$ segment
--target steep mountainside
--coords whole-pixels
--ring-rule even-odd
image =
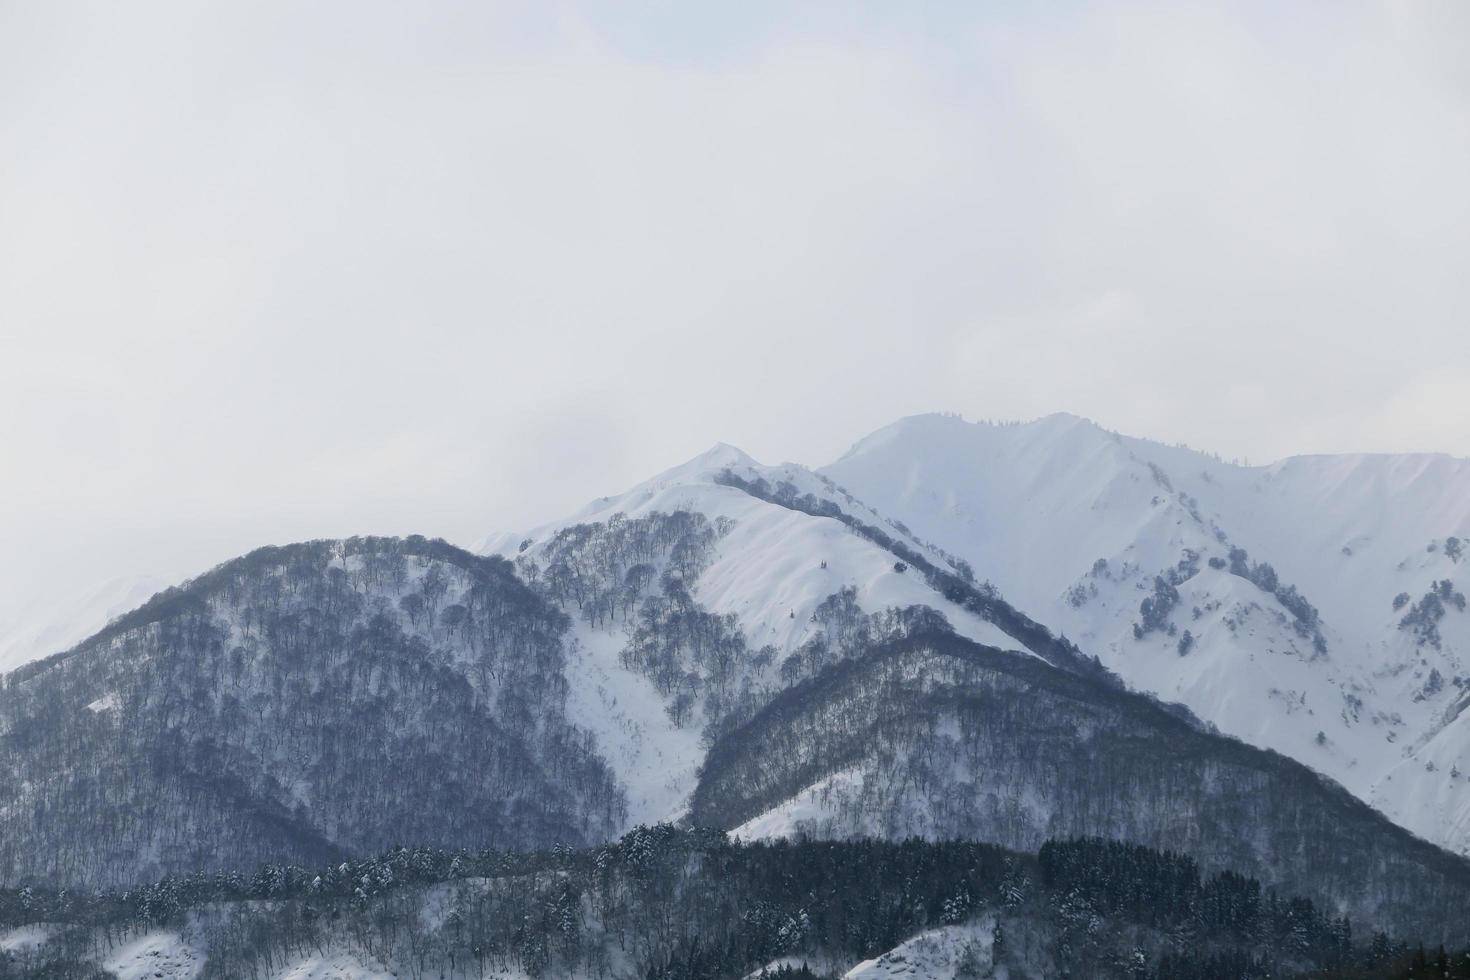
[[[1073,419],[1038,424],[1051,441],[982,466],[963,454],[970,427],[948,419],[917,419],[868,441],[829,473],[764,465],[725,445],[566,520],[487,541],[483,558],[425,539],[356,539],[263,549],[162,594],[70,651],[10,673],[0,697],[0,880],[120,885],[171,870],[248,867],[261,860],[336,861],[398,844],[515,848],[597,843],[638,824],[687,818],[759,837],[791,833],[968,836],[1032,850],[1048,837],[1087,833],[1183,850],[1213,870],[1236,868],[1407,935],[1459,938],[1452,912],[1470,905],[1470,865],[1398,829],[1339,787],[1292,761],[1213,731],[1197,715],[1250,742],[1288,752],[1343,780],[1401,763],[1409,728],[1446,711],[1460,613],[1456,587],[1440,585],[1401,605],[1390,639],[1445,666],[1443,689],[1426,693],[1432,666],[1377,672],[1336,620],[1319,584],[1275,557],[1272,539],[1165,468],[1205,457],[1122,440]],[[964,509],[962,493],[983,491],[1019,517]],[[1412,711],[1393,699],[1415,669],[1424,675]],[[1458,549],[1443,536],[1427,561],[1457,561]],[[912,442],[924,450],[915,476],[898,450]],[[947,479],[954,483],[945,506],[920,507]],[[1225,486],[1229,468],[1209,460],[1208,481]],[[1073,485],[1087,479],[1087,505],[1077,512]]]
[[[777,474],[728,446],[719,448],[613,498],[599,499],[575,517],[516,536],[499,536],[487,545],[514,559],[522,578],[567,612],[573,623],[569,647],[570,712],[577,723],[597,733],[599,745],[627,789],[630,821],[673,819],[684,813],[705,747],[715,735],[783,689],[844,655],[845,633],[853,616],[921,605],[940,605],[960,633],[988,644],[1018,645],[992,623],[943,599],[917,575],[895,570],[896,556],[828,518],[815,518],[715,481],[728,470],[753,478]],[[794,469],[780,471],[806,481],[806,492],[831,493],[813,475]]]
[[[595,683],[596,693],[574,698],[630,790],[630,810],[651,817],[689,812],[694,821],[759,833],[970,835],[1030,848],[1052,835],[1097,834],[1186,849],[1214,867],[1246,867],[1266,879],[1324,897],[1362,918],[1423,925],[1423,903],[1455,909],[1470,901],[1470,867],[1400,830],[1345,792],[1296,763],[1208,733],[1190,714],[1128,692],[1084,654],[1025,616],[971,575],[965,562],[931,545],[816,475],[792,466],[764,467],[726,448],[680,469],[504,547],[527,578],[570,614],[591,670],[572,687]],[[977,676],[934,680],[957,670],[949,655],[873,660],[870,651],[918,635],[948,636],[948,624],[1011,672],[1003,683]],[[600,727],[593,715],[616,716],[632,703],[640,708]],[[813,708],[828,689],[836,707]],[[1433,928],[1452,933],[1450,920],[1434,919]],[[1131,729],[1119,717],[1145,719]],[[641,761],[623,751],[640,745]]]
[[[251,867],[267,858],[318,861],[413,840],[460,846],[528,847],[601,840],[622,827],[624,798],[584,732],[566,722],[561,638],[566,618],[518,580],[508,563],[414,538],[358,539],[262,549],[159,596],[72,651],[14,671],[0,695],[0,880],[95,885],[123,884],[170,871]]]
[[[692,805],[695,823],[728,828],[744,839],[776,836],[986,839],[1020,850],[1036,850],[1049,838],[1099,836],[1188,853],[1209,870],[1239,870],[1286,891],[1304,894],[1349,917],[1452,940],[1470,937],[1463,913],[1470,904],[1470,863],[1417,839],[1344,791],[1292,760],[1201,731],[1162,709],[1151,698],[1106,687],[1018,655],[980,646],[942,631],[919,630],[856,657],[777,698],[748,724],[713,746]]]
[[[1055,638],[990,595],[973,607],[946,598],[887,546],[791,504],[837,511],[836,493],[808,472],[763,468],[723,446],[693,463],[526,538],[509,560],[474,557],[436,541],[363,539],[263,549],[159,596],[71,651],[14,671],[0,694],[0,735],[7,751],[0,876],[109,885],[190,867],[241,867],[267,856],[352,854],[399,840],[521,846],[599,840],[639,821],[674,819],[685,813],[707,747],[789,686],[838,662],[859,645],[855,631],[880,635],[908,628],[907,610],[933,606],[970,639],[1059,655]],[[932,568],[942,555],[905,550],[910,561]],[[749,492],[767,479],[777,500]]]
[[[1074,416],[1057,416],[1017,425],[970,424],[944,415],[904,420],[862,441],[823,474],[905,526],[966,560],[1020,608],[1074,640],[1133,686],[1182,703],[1228,733],[1288,754],[1335,778],[1412,830],[1463,852],[1470,851],[1470,737],[1461,714],[1470,701],[1470,616],[1464,598],[1470,555],[1470,462],[1439,455],[1302,457],[1263,467],[1236,466],[1200,453],[1115,435]]]

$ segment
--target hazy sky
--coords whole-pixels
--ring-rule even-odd
[[[194,571],[261,543],[370,532],[439,534],[463,542],[560,515],[725,440],[766,461],[828,462],[862,434],[908,413],[949,409],[975,418],[1078,412],[1115,429],[1261,460],[1301,451],[1470,451],[1470,3],[987,4],[803,3],[133,3],[0,0],[0,621],[32,596],[135,571]]]

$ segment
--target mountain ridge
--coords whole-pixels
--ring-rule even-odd
[[[1397,868],[1421,852],[1452,868],[1467,824],[1461,757],[1470,728],[1458,658],[1469,635],[1450,580],[1460,562],[1458,502],[1422,464],[1358,459],[1239,468],[1199,453],[1112,434],[1076,416],[1055,415],[1033,425],[980,425],[936,415],[904,420],[865,439],[826,469],[764,465],[727,443],[532,531],[487,537],[483,556],[428,538],[358,538],[258,549],[159,595],[76,646],[3,676],[0,736],[12,750],[11,786],[39,787],[0,807],[17,838],[47,834],[56,801],[152,792],[156,832],[188,839],[244,799],[260,809],[259,833],[224,861],[239,866],[281,849],[314,860],[331,847],[379,847],[395,824],[435,844],[450,839],[487,787],[458,776],[437,787],[422,777],[474,768],[481,752],[512,797],[543,809],[501,808],[487,826],[514,846],[596,842],[638,823],[700,814],[720,749],[777,704],[801,707],[803,691],[850,676],[873,648],[934,628],[1113,698],[1141,698],[1221,752],[1270,752],[1346,798],[1375,806],[1404,829],[1373,845],[1371,810],[1345,808],[1322,833],[1389,849],[1378,863]],[[1269,854],[1289,854],[1296,812],[1323,790],[1292,776],[1273,810],[1199,801],[1152,783],[1094,813],[1078,782],[982,782],[967,759],[1014,752],[996,732],[975,743],[975,713],[943,678],[960,669],[943,657],[909,656],[919,687],[867,684],[846,717],[883,716],[884,697],[917,698],[907,726],[877,728],[882,755],[817,758],[813,777],[756,813],[767,832],[798,833],[794,807],[816,820],[831,799],[861,831],[903,836],[941,813],[964,814],[954,833],[1014,832],[1013,846],[1032,846],[1048,833],[1139,834],[1149,847],[1169,844],[1136,822],[1148,807],[1213,814],[1195,848],[1206,857],[1238,834],[1275,842],[1230,858],[1271,880]],[[1011,742],[1057,743],[1088,759],[1099,722],[1082,710],[1074,728],[1039,729],[1022,708],[1059,690],[1051,680],[990,685],[1017,723]],[[1288,885],[1366,916],[1406,921],[1405,893],[1428,898],[1430,885],[1385,885],[1391,913],[1351,896],[1382,883],[1300,871]],[[337,782],[311,759],[374,744],[404,762],[378,791]],[[73,873],[93,861],[111,883],[170,866],[93,853],[63,826],[54,843]],[[1400,587],[1376,613],[1335,591],[1351,572],[1372,593]],[[929,785],[967,802],[912,810],[898,786]],[[1443,509],[1402,522],[1389,507],[1405,486]],[[11,876],[56,871],[15,849],[1,855]],[[367,792],[384,816],[357,828],[344,806]],[[1139,728],[1138,759],[1168,742],[1168,725]],[[1210,750],[1181,768],[1180,786],[1216,764]],[[1092,823],[1047,824],[1058,800]],[[924,753],[951,760],[938,776],[914,765]],[[147,838],[114,814],[105,835]],[[281,701],[310,721],[275,718],[270,686]],[[452,731],[473,732],[474,743],[436,744]],[[202,839],[177,860],[207,860]],[[204,799],[198,820],[180,799]],[[344,656],[364,649],[370,670]],[[463,719],[447,730],[433,711]],[[123,784],[127,766],[148,777]]]
[[[942,541],[1030,614],[1067,634],[1135,685],[1189,705],[1199,716],[1257,744],[1280,749],[1334,776],[1420,833],[1464,851],[1470,843],[1470,783],[1449,774],[1470,771],[1470,746],[1455,725],[1470,649],[1470,620],[1450,605],[1421,640],[1401,622],[1435,584],[1454,580],[1461,561],[1459,540],[1470,536],[1470,462],[1443,455],[1296,457],[1257,468],[1228,464],[1207,455],[1116,435],[1074,417],[1054,417],[1043,424],[989,425],[933,415],[895,423],[821,471],[925,537]],[[1148,624],[1139,607],[1157,591],[1167,611]],[[1318,650],[1298,636],[1299,611],[1311,615]],[[1417,773],[1401,750],[1419,744]],[[1187,633],[1187,657],[1173,650]]]

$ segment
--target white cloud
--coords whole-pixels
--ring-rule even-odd
[[[1122,429],[1259,459],[1296,451],[1439,449],[1470,455],[1464,326],[1470,262],[1470,74],[1455,47],[1468,25],[1464,5],[1087,4],[1045,9],[834,5],[702,7],[436,3],[59,5],[35,2],[0,7],[0,541],[0,594],[16,596],[78,578],[202,566],[263,542],[348,533],[421,531],[461,539],[555,515],[725,439],[763,457],[825,461],[859,435],[902,414],[936,408],[997,417],[1070,409]]]

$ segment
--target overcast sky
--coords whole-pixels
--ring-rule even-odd
[[[0,0],[0,621],[40,594],[137,571],[190,573],[262,543],[371,532],[440,534],[461,542],[556,517],[725,440],[766,461],[829,462],[858,437],[905,414],[943,409],[979,419],[1075,411],[1115,429],[1262,461],[1296,452],[1440,450],[1470,456],[1470,3],[972,4],[808,3],[133,3]]]

